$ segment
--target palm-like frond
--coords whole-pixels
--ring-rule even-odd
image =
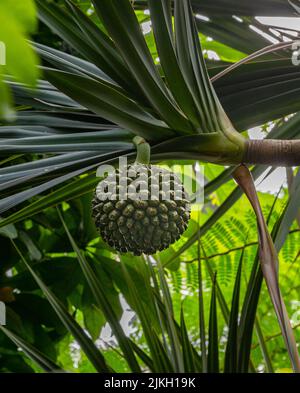
[[[19,112],[15,125],[3,125],[0,130],[4,154],[46,153],[57,155],[40,161],[10,167],[6,176],[1,177],[2,189],[6,197],[35,183],[38,188],[22,195],[21,202],[88,170],[91,164],[111,160],[121,154],[129,154],[132,150],[131,138],[134,132],[143,135],[153,144],[188,133],[215,131],[219,128],[216,111],[216,124],[210,123],[213,118],[208,114],[214,112],[214,108],[205,103],[206,98],[191,92],[194,84],[191,78],[197,72],[195,66],[188,70],[188,56],[184,61],[183,52],[177,45],[185,46],[184,37],[193,33],[193,29],[184,33],[184,21],[178,16],[176,26],[181,32],[181,38],[170,29],[168,10],[159,2],[150,3],[158,51],[162,53],[162,66],[167,84],[160,77],[140,33],[136,47],[131,47],[136,57],[136,63],[132,63],[132,56],[119,49],[124,43],[118,39],[123,39],[121,32],[114,32],[116,40],[114,45],[105,32],[92,23],[78,8],[68,2],[70,14],[62,23],[61,8],[40,2],[40,18],[88,60],[76,57],[36,43],[35,48],[47,65],[44,75],[61,89],[57,89],[49,82],[41,81],[37,91],[33,92],[9,80],[15,96],[16,103],[33,109]],[[274,55],[274,59],[243,65],[215,82],[214,86],[222,103],[235,126],[241,130],[298,110],[298,101],[299,90],[290,88],[297,78],[297,71],[280,56]],[[157,159],[162,159],[168,149],[169,158],[180,158],[179,149],[182,140],[157,149]],[[161,98],[171,111],[166,118],[155,93],[156,89],[160,89]],[[145,92],[144,79],[145,75],[154,86],[152,104],[150,91]],[[132,12],[123,2],[130,19],[134,31],[140,30]],[[209,134],[204,140],[199,136],[203,151],[202,159],[206,158],[204,143],[212,144]],[[167,47],[174,64],[167,66],[163,52]],[[140,61],[144,63],[144,76],[138,77],[135,71]],[[209,72],[214,75],[223,69],[211,65]],[[159,28],[165,28],[168,33],[165,39],[161,39]],[[4,201],[2,212],[13,206]],[[172,87],[172,80],[181,81],[176,94],[177,85]],[[194,158],[195,153],[186,153],[182,158]],[[198,70],[205,73],[204,64],[198,63]],[[206,80],[208,91],[210,86],[204,73],[200,80]],[[116,76],[116,68],[125,81]],[[44,181],[50,178],[55,179],[47,185]],[[251,32],[254,42],[258,35]],[[278,91],[274,95],[274,81]],[[198,92],[207,89],[199,86]],[[183,8],[178,15],[185,15]],[[75,172],[80,165],[82,172]],[[162,10],[165,19],[160,20]],[[131,45],[128,37],[125,45]],[[104,57],[110,66],[105,66]],[[89,36],[89,46],[85,43]],[[78,150],[79,154],[69,154]],[[196,154],[201,160],[201,152]],[[253,100],[258,94],[260,99]],[[143,48],[138,52],[139,44]],[[249,71],[253,77],[249,80]],[[206,107],[210,111],[205,114]]]
[[[198,33],[211,34],[223,44],[241,51],[246,37],[249,42],[248,54],[264,47],[265,39],[248,29],[242,39],[243,28],[255,22],[254,11],[263,14],[270,4],[267,0],[250,4],[242,2],[237,11],[235,2],[213,1],[200,3],[196,1],[135,1],[135,7],[149,7],[153,26],[153,44],[160,59],[159,67],[150,51],[130,0],[92,0],[101,23],[97,25],[69,0],[65,2],[66,9],[37,0],[41,20],[71,46],[79,56],[70,55],[40,44],[32,44],[43,61],[42,69],[45,80],[41,80],[35,92],[7,78],[20,110],[15,125],[4,124],[0,127],[1,153],[6,164],[7,156],[14,155],[7,166],[0,169],[0,186],[3,196],[0,202],[0,214],[5,213],[42,193],[48,192],[42,197],[32,201],[0,222],[0,227],[22,220],[40,212],[45,208],[91,191],[96,183],[94,172],[99,163],[114,164],[121,155],[133,158],[134,146],[132,142],[133,135],[139,135],[151,142],[153,162],[171,159],[200,160],[229,165],[239,164],[243,160],[245,140],[236,130],[243,131],[247,128],[299,111],[300,91],[295,85],[300,75],[290,64],[290,52],[285,46],[273,52],[267,49],[254,59],[217,76],[228,64],[205,63]],[[158,262],[160,285],[164,296],[155,303],[167,320],[166,326],[160,326],[169,336],[172,360],[157,333],[148,328],[148,317],[138,303],[134,304],[146,333],[152,356],[164,371],[197,370],[201,362],[187,342],[185,322],[183,316],[180,328],[175,322],[162,266]],[[208,231],[243,193],[237,188],[213,214],[163,266],[168,266],[183,252]],[[220,296],[216,280],[213,285],[207,366],[210,371],[218,371],[216,299]],[[299,135],[299,116],[295,115],[285,124],[274,129],[268,136],[294,139]],[[62,319],[82,339],[80,332],[28,264],[27,266]],[[131,344],[124,336],[115,318],[106,310],[122,343],[123,352],[129,354],[131,370],[139,370]],[[95,284],[94,275],[70,238],[100,308],[106,303]],[[237,341],[238,281],[234,301],[234,315],[226,315],[233,327],[230,343]],[[295,210],[295,201],[292,197],[282,219],[285,228],[291,225]],[[241,20],[228,19],[221,29],[218,17],[222,10],[231,13],[234,6],[234,14],[242,16]],[[275,12],[292,14],[294,7],[278,0],[274,6]],[[208,187],[211,192],[230,178],[228,169]],[[138,298],[125,266],[123,276],[131,290],[128,296],[132,299]],[[261,276],[255,272],[256,297],[250,311],[254,311],[260,288]],[[237,358],[227,358],[227,367],[232,370],[237,368]],[[202,23],[193,13],[203,11],[210,19]],[[249,353],[241,353],[244,369],[248,367]],[[189,360],[181,356],[180,347],[185,348],[190,355]],[[266,168],[257,167],[252,170],[257,178]],[[94,349],[88,339],[89,355],[94,359]],[[280,245],[287,234],[280,226]],[[110,370],[103,361],[97,368]],[[287,316],[279,313],[281,322],[286,321]],[[140,356],[151,362],[141,351]],[[235,39],[229,32],[236,31]]]
[[[231,15],[254,16],[258,15],[275,16],[294,16],[296,8],[294,6],[299,6],[297,0],[287,2],[284,0],[274,0],[276,1],[268,0],[257,0],[250,3],[245,0],[241,0],[238,4],[233,0],[228,1],[224,0],[215,0],[212,2],[208,0],[192,0],[193,8],[201,13],[204,13],[210,15]],[[136,6],[147,7],[147,0],[135,0]]]

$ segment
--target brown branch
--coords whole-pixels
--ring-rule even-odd
[[[230,254],[230,253],[242,250],[248,247],[258,245],[258,242],[253,242],[246,244],[243,246],[239,246],[228,250],[221,253],[212,254],[205,257],[200,257],[201,260],[206,260],[215,258]],[[183,261],[183,263],[192,263],[199,260],[197,259],[199,258],[194,258],[194,259],[187,261]]]
[[[268,336],[263,340],[266,342],[267,342],[271,340],[281,336],[283,334],[280,332],[275,333],[274,335]],[[259,343],[255,343],[257,344],[252,345],[251,349],[253,350],[257,348],[259,345]],[[300,327],[300,323],[297,324],[292,327],[293,331],[294,330]]]
[[[216,75],[211,78],[211,81],[214,82],[220,78],[231,72],[242,65],[254,60],[255,59],[261,56],[263,56],[269,53],[291,47],[294,41],[290,42],[282,42],[274,44],[272,44],[257,51],[237,62],[232,64],[232,65],[227,67]]]
[[[293,264],[297,261],[300,256],[300,249],[296,256],[292,262]]]
[[[262,140],[247,140],[245,147],[245,151],[243,161],[246,164],[261,164],[275,166],[281,166],[285,167],[292,166],[300,166],[300,140],[280,140],[264,139]]]
[[[258,244],[258,242],[257,241],[253,241],[242,246],[238,246],[236,247],[223,252],[218,253],[209,255],[205,257],[202,257],[199,259],[204,260],[212,259],[218,257],[219,257],[230,254],[230,253],[243,250],[246,248],[253,246],[257,246]],[[199,260],[197,259],[199,258],[194,258],[194,259],[186,261],[181,261],[184,263],[192,263]],[[296,229],[289,231],[289,235],[293,234],[294,233],[300,232],[300,228]],[[300,252],[299,250],[299,254],[300,256]]]

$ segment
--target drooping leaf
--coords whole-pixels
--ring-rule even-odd
[[[271,237],[268,231],[255,189],[253,181],[249,170],[245,167],[241,165],[234,173],[234,177],[235,179],[246,194],[255,212],[257,218],[259,234],[260,244],[259,254],[260,258],[262,271],[271,297],[287,348],[290,358],[294,370],[300,372],[300,359],[294,335],[286,309],[279,287],[278,278],[278,256]]]
[[[103,312],[107,320],[110,324],[118,340],[120,346],[127,360],[130,367],[133,372],[140,372],[140,367],[136,359],[131,346],[129,340],[126,336],[110,303],[106,295],[98,281],[96,276],[92,268],[88,263],[86,259],[81,252],[69,231],[61,214],[58,209],[59,215],[61,220],[70,242],[77,256],[78,261],[92,293],[93,293],[97,305]]]
[[[177,107],[174,102],[172,96],[163,82],[157,70],[144,38],[130,2],[126,0],[110,1],[92,0],[96,10],[119,50],[124,60],[134,76],[147,98],[164,121],[174,130],[179,130],[183,133],[189,134],[193,131],[190,123]],[[111,23],[110,20],[118,20],[118,23]]]
[[[213,284],[212,289],[210,309],[209,331],[208,338],[209,336],[208,353],[207,361],[208,369],[208,373],[219,373],[219,355],[218,332],[218,328],[216,298],[216,291],[215,287],[216,275],[213,279]]]
[[[5,327],[0,325],[0,330],[11,340],[20,348],[25,352],[27,356],[33,360],[37,365],[47,372],[62,372],[63,370],[49,358],[44,354],[42,353],[28,342],[27,342],[16,334],[11,331]]]
[[[29,271],[36,282],[42,291],[56,313],[66,327],[74,337],[80,345],[82,349],[90,360],[93,365],[98,372],[112,372],[111,368],[107,366],[104,356],[101,353],[77,322],[68,312],[64,305],[44,283],[27,262],[23,256],[14,242],[12,241],[14,245],[24,264]]]
[[[241,253],[240,261],[235,281],[234,289],[232,297],[232,302],[230,312],[229,327],[228,325],[229,330],[228,339],[226,348],[225,359],[224,372],[237,372],[238,367],[238,327],[239,309],[240,289],[242,269],[242,265],[244,256],[244,252]]]

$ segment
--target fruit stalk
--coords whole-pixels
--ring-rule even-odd
[[[133,138],[133,142],[135,145],[137,150],[137,154],[136,158],[135,163],[147,165],[150,163],[150,157],[151,151],[150,146],[145,140],[145,139],[139,136],[137,136]]]

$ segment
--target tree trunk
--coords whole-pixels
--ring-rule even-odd
[[[247,140],[245,147],[245,153],[243,159],[243,163],[248,164],[261,164],[275,166],[281,166],[285,167],[290,166],[300,166],[300,140],[279,140],[265,139],[263,140]]]

